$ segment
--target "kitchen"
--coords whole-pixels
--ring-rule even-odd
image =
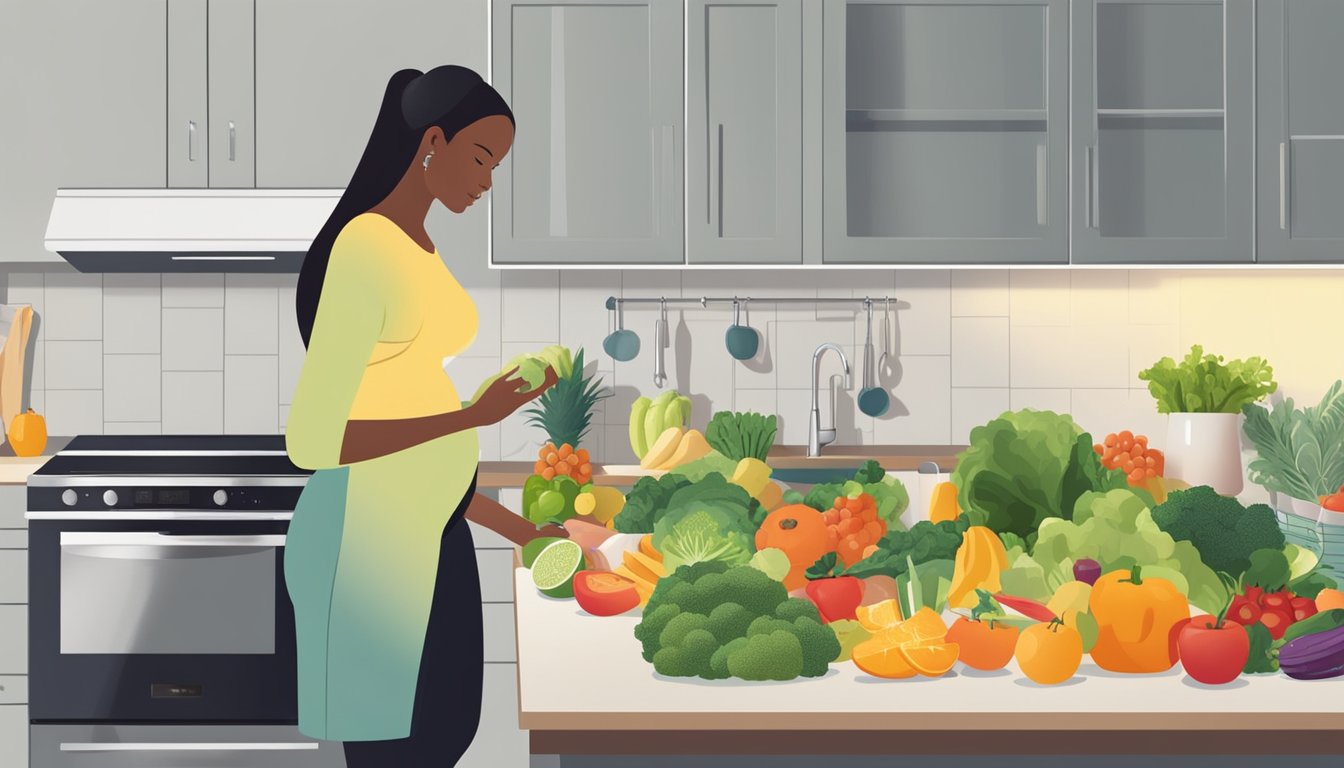
[[[520,0],[311,4],[246,0],[52,0],[8,3],[0,36],[0,100],[21,115],[0,127],[0,268],[7,305],[33,308],[22,402],[45,419],[45,457],[0,459],[0,719],[0,765],[156,764],[116,750],[61,750],[61,744],[268,742],[267,715],[226,714],[228,737],[202,736],[204,725],[87,725],[102,715],[36,713],[63,698],[33,685],[43,668],[61,669],[60,686],[83,685],[97,670],[67,663],[102,653],[51,653],[67,639],[51,612],[61,537],[111,532],[80,529],[41,539],[33,512],[61,510],[72,478],[109,471],[100,436],[123,450],[145,436],[215,435],[195,456],[140,457],[125,467],[187,462],[211,480],[259,474],[292,482],[250,487],[259,499],[244,535],[258,537],[228,572],[274,602],[231,606],[263,629],[257,650],[283,644],[286,607],[277,572],[249,567],[270,557],[296,478],[277,458],[305,351],[295,321],[296,257],[350,177],[389,73],[458,62],[488,76],[520,116],[517,142],[484,206],[456,217],[436,206],[428,231],[483,318],[471,349],[444,368],[468,392],[516,358],[555,344],[586,352],[586,372],[604,388],[583,441],[598,481],[629,492],[640,474],[630,420],[638,399],[674,390],[690,401],[684,426],[707,435],[715,412],[760,413],[777,419],[769,467],[806,492],[809,467],[849,472],[874,456],[904,484],[912,524],[977,428],[1012,410],[1065,413],[1097,440],[1128,430],[1171,454],[1169,420],[1137,373],[1197,346],[1231,360],[1267,357],[1278,389],[1264,401],[1315,405],[1342,374],[1327,331],[1343,285],[1338,183],[1337,39],[1344,10],[1304,0],[1138,3],[1051,0],[914,3],[664,0],[537,4]],[[569,712],[529,670],[556,664],[538,634],[584,639],[607,619],[577,618],[573,601],[541,601],[507,541],[476,530],[487,650],[484,718],[466,765],[517,765],[552,754],[676,753],[672,740],[591,739],[592,719],[616,698]],[[522,487],[549,436],[520,413],[480,432],[482,470],[508,507],[523,512]],[[1295,696],[1300,729],[1339,729],[1332,689],[1250,677],[1240,693]],[[254,764],[251,752],[202,753],[210,765],[333,764],[325,746]],[[1028,705],[1085,710],[1102,674],[1080,685],[1031,692]],[[1011,712],[1013,683],[966,695],[958,685],[1004,683],[963,677],[930,685],[952,698],[981,694]],[[1248,471],[1259,452],[1243,439],[1240,502],[1279,502]],[[217,503],[215,483],[166,503],[208,510],[242,503],[236,493]],[[113,635],[115,593],[92,593],[82,604]],[[618,325],[641,340],[634,358],[618,362],[605,344]],[[720,692],[663,678],[636,656],[634,672],[681,695]],[[724,340],[732,325],[755,330],[757,350],[738,360]],[[94,438],[49,468],[55,485],[28,479],[73,437]],[[809,461],[814,409],[835,438]],[[658,713],[633,712],[622,728],[645,736]],[[852,692],[853,664],[819,684]],[[860,407],[870,383],[890,399],[885,410]],[[750,750],[809,753],[774,736]],[[200,261],[213,250],[273,260]],[[610,654],[639,653],[627,630]],[[688,718],[678,732],[702,733],[712,727]],[[762,733],[768,716],[738,709]],[[569,617],[525,626],[526,615]]]

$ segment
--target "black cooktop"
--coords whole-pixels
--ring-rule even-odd
[[[43,477],[99,476],[228,477],[310,475],[311,471],[300,469],[291,463],[285,451],[284,436],[278,435],[177,436],[100,436],[78,436],[33,474]]]

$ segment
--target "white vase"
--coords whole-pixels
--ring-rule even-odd
[[[1170,413],[1165,450],[1165,475],[1185,482],[1192,486],[1208,485],[1221,495],[1233,496],[1241,492],[1244,484],[1240,439],[1241,413]]]

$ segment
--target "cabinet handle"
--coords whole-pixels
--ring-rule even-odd
[[[228,159],[231,163],[236,160],[236,136],[235,123],[232,121],[228,121]]]
[[[188,162],[195,162],[195,155],[194,151],[196,131],[196,125],[194,121],[188,120]]]
[[[1045,145],[1037,145],[1036,150],[1036,205],[1038,226],[1045,226],[1047,222],[1046,208],[1047,204],[1047,187],[1046,183],[1047,165],[1047,149]]]
[[[717,234],[718,238],[723,238],[723,212],[724,206],[723,199],[724,177],[723,151],[724,143],[724,125],[720,122],[717,126],[717,142],[715,180],[716,201],[715,214],[717,222]]]
[[[62,742],[59,747],[61,752],[158,752],[181,751],[235,752],[244,751],[310,751],[319,749],[320,745],[315,742],[270,742],[248,743],[201,743],[185,742],[151,743],[107,742],[73,743]]]
[[[666,212],[665,207],[673,204],[671,190],[673,168],[675,164],[675,125],[664,125],[659,127],[658,151],[655,160],[656,167],[654,224],[656,236],[661,236],[663,229],[663,219]]]
[[[1096,147],[1089,145],[1086,149],[1085,162],[1086,207],[1087,228],[1097,228],[1099,217],[1096,204],[1097,192],[1097,179],[1098,175],[1096,165]]]
[[[1279,142],[1279,225],[1281,230],[1288,230],[1288,223],[1287,174],[1287,142]]]

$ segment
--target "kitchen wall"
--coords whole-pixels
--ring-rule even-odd
[[[1314,402],[1344,370],[1330,331],[1344,287],[1342,271],[844,271],[818,272],[724,271],[490,271],[483,266],[483,217],[473,212],[457,221],[434,220],[431,230],[448,262],[476,299],[482,328],[469,354],[449,363],[448,370],[466,396],[505,360],[550,342],[585,348],[614,395],[599,406],[587,444],[605,462],[632,462],[627,436],[629,404],[640,394],[654,394],[651,334],[657,307],[631,308],[625,320],[643,339],[639,358],[617,365],[599,351],[610,322],[602,303],[609,294],[640,297],[748,294],[753,297],[892,295],[895,299],[893,353],[881,376],[895,396],[890,414],[874,420],[856,410],[864,324],[853,308],[756,304],[745,320],[763,333],[762,350],[754,361],[734,362],[722,345],[730,309],[671,309],[672,345],[666,360],[673,387],[694,397],[694,423],[701,427],[713,409],[753,410],[780,415],[780,443],[806,442],[812,350],[826,340],[842,344],[855,373],[854,388],[841,393],[837,410],[841,443],[947,444],[965,441],[970,428],[1009,408],[1033,407],[1067,411],[1094,434],[1131,427],[1162,443],[1165,421],[1134,374],[1163,355],[1178,356],[1195,342],[1226,356],[1267,355],[1287,396]],[[33,304],[39,317],[32,376],[31,405],[47,416],[50,433],[282,432],[303,352],[293,320],[294,276],[230,275],[86,275],[63,269],[8,274],[8,302]],[[484,458],[531,459],[543,435],[518,416],[481,432]],[[840,365],[829,356],[823,366],[823,383]]]

